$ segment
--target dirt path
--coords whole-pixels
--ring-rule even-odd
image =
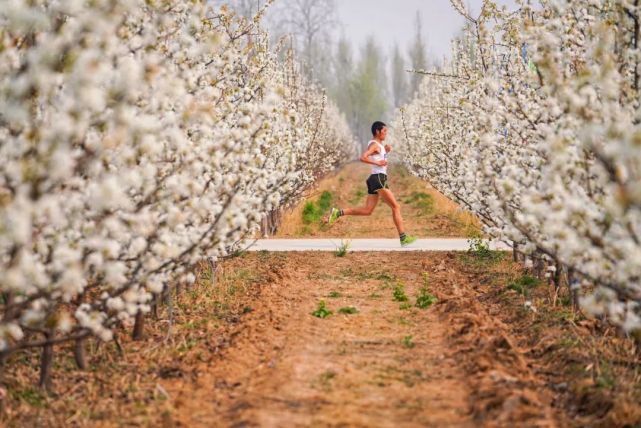
[[[338,258],[331,254],[300,253],[287,255],[283,272],[289,272],[282,280],[264,286],[256,309],[248,315],[223,352],[214,361],[200,366],[196,382],[186,379],[166,382],[164,386],[173,400],[172,421],[181,426],[354,426],[358,427],[437,426],[507,426],[515,421],[527,421],[529,426],[554,426],[550,400],[537,383],[520,353],[500,341],[511,342],[504,331],[474,303],[464,275],[447,268],[451,255],[444,253],[416,254],[364,253]],[[423,272],[428,273],[430,290],[440,301],[426,310],[414,306],[419,290],[425,283]],[[325,320],[311,315],[322,298],[334,314]],[[402,284],[410,302],[404,306],[392,297],[398,284]],[[481,341],[469,335],[469,323],[484,333]],[[340,307],[356,307],[359,313],[348,315],[338,314]],[[496,359],[496,370],[488,370],[487,359]],[[479,352],[470,351],[476,344]],[[261,257],[277,257],[271,253]]]
[[[331,192],[331,204],[340,208],[359,206],[364,206],[366,198],[366,190],[365,181],[371,169],[368,165],[361,163],[349,163],[334,175],[319,181],[317,186],[311,191],[307,200],[287,212],[284,217],[282,224],[275,238],[323,237],[358,238],[396,238],[398,235],[393,222],[390,208],[381,201],[371,216],[342,218],[331,228],[326,228],[317,221],[307,223],[303,221],[303,211],[307,203],[316,201],[324,191]],[[480,231],[480,223],[471,215],[423,181],[410,175],[403,167],[394,164],[390,168],[389,185],[401,207],[402,214],[408,232],[419,237],[467,237]]]

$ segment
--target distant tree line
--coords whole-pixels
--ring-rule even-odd
[[[415,35],[409,46],[404,48],[396,43],[391,49],[382,47],[372,34],[358,47],[341,31],[342,25],[338,16],[336,0],[277,0],[268,10],[265,22],[273,37],[273,43],[283,43],[294,50],[299,61],[302,73],[309,81],[314,81],[326,89],[329,97],[334,101],[345,116],[353,133],[364,146],[369,137],[369,126],[372,121],[390,116],[395,108],[402,106],[412,99],[417,92],[422,75],[408,72],[413,69],[425,69],[434,65],[434,61],[428,57],[427,44],[423,35],[421,15],[417,12],[414,24]],[[251,19],[268,2],[264,0],[218,0],[219,3],[226,3],[239,14]]]

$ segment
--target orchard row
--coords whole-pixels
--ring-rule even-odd
[[[261,13],[253,20],[239,19],[225,9],[211,9],[206,2],[182,1],[77,0],[37,1],[18,0],[5,3],[0,13],[0,354],[4,360],[18,349],[43,347],[43,382],[47,382],[52,345],[72,340],[80,346],[91,335],[108,342],[116,330],[141,324],[154,299],[172,287],[195,281],[193,266],[204,258],[225,256],[241,238],[254,232],[265,214],[296,201],[315,179],[354,156],[355,145],[344,119],[322,91],[302,81],[291,53],[281,62],[258,25]]]
[[[416,99],[399,113],[396,123],[407,165],[413,173],[433,183],[437,188],[483,220],[487,234],[513,243],[515,250],[528,256],[528,261],[546,269],[556,282],[569,284],[575,303],[592,313],[604,315],[630,333],[641,331],[641,134],[640,86],[641,65],[640,33],[641,7],[636,0],[607,0],[542,1],[535,6],[523,0],[517,13],[510,13],[490,1],[484,1],[482,13],[476,19],[470,16],[460,0],[451,2],[469,22],[460,38],[453,45],[452,61],[440,69],[422,72],[427,75]]]

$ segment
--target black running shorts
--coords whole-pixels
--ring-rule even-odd
[[[389,189],[387,182],[387,175],[380,173],[378,174],[373,174],[368,178],[366,182],[368,190],[368,194],[373,195],[377,195],[378,190],[383,189]]]

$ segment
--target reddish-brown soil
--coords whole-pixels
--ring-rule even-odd
[[[564,297],[553,307],[551,289],[542,283],[525,298],[507,287],[525,273],[503,255],[480,256],[450,253],[351,253],[341,259],[330,253],[283,254],[262,252],[229,259],[218,267],[215,284],[206,268],[201,268],[199,283],[176,298],[174,324],[170,333],[165,309],[156,321],[149,320],[146,341],[134,343],[121,334],[122,353],[112,344],[99,346],[90,343],[90,371],[75,370],[69,348],[57,348],[53,396],[48,396],[35,388],[37,354],[17,354],[3,380],[10,395],[1,400],[0,421],[6,426],[102,427],[131,426],[193,427],[370,426],[554,426],[635,427],[641,420],[641,366],[633,341],[620,337],[603,323],[582,318],[563,305]],[[425,286],[439,300],[426,310],[414,306],[421,288]],[[334,313],[324,320],[311,315],[322,299]],[[401,283],[409,302],[396,302],[393,291]],[[356,307],[356,314],[339,314],[341,307]],[[523,306],[527,298],[533,309]]]
[[[287,274],[283,281],[263,286],[260,305],[244,319],[244,327],[233,338],[232,344],[213,361],[199,367],[198,381],[185,380],[162,382],[173,401],[172,421],[180,426],[451,426],[509,426],[518,422],[532,426],[554,426],[566,420],[553,406],[553,396],[531,370],[526,357],[516,347],[508,329],[494,318],[476,301],[472,285],[454,266],[456,257],[451,254],[351,254],[342,259],[330,254],[301,253],[287,255]],[[425,281],[439,302],[426,310],[413,305]],[[324,320],[311,316],[320,300],[325,300],[333,315]],[[402,283],[410,302],[404,306],[393,298],[394,287]],[[359,313],[348,315],[338,314],[340,307],[356,307]]]

